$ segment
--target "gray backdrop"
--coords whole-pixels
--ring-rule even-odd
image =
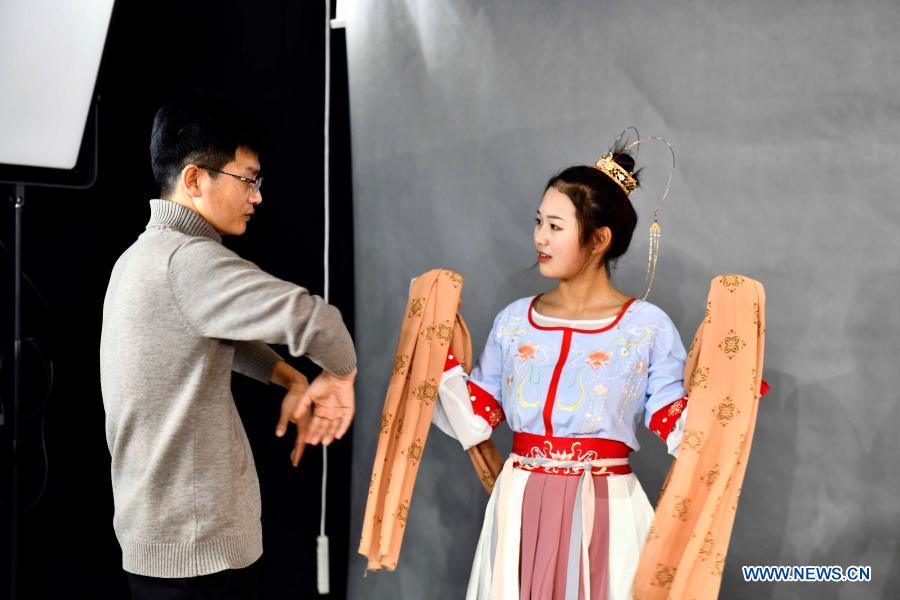
[[[662,212],[662,248],[656,284],[650,299],[671,315],[688,345],[703,315],[709,282],[716,275],[734,271],[762,281],[767,291],[768,338],[764,376],[775,388],[763,401],[725,573],[721,598],[887,598],[900,592],[900,477],[895,466],[898,453],[898,320],[900,210],[895,191],[900,183],[900,7],[896,1],[612,2],[359,0],[351,5],[347,28],[352,119],[359,390],[354,449],[353,548],[357,545],[379,420],[410,278],[435,266],[457,270],[466,277],[464,314],[479,352],[495,313],[513,299],[547,289],[553,283],[533,271],[532,217],[548,177],[567,165],[591,163],[625,125],[671,140],[679,158],[672,193]],[[351,557],[350,598],[462,598],[487,497],[458,445],[434,428],[427,446],[397,572],[363,574],[366,562],[354,552]],[[613,282],[626,293],[641,293],[646,257],[648,216],[665,183],[666,149],[644,144],[640,156],[646,187],[633,197],[641,218],[630,252],[620,263]],[[872,584],[743,583],[740,565],[871,565]],[[633,465],[654,503],[669,459],[662,444],[645,431]],[[494,438],[507,451],[511,437],[503,425]]]

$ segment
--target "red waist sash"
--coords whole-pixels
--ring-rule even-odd
[[[522,432],[514,432],[512,452],[518,456],[533,458],[544,458],[557,461],[570,461],[585,462],[610,458],[627,458],[632,449],[622,442],[603,438],[588,438],[552,437]],[[527,470],[562,475],[581,475],[582,467],[570,467],[537,466],[516,462],[513,467]],[[633,472],[628,464],[593,468],[593,475],[598,476],[625,474]]]

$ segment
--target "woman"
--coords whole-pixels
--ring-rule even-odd
[[[635,430],[642,422],[667,443],[670,453],[676,454],[687,403],[682,379],[686,352],[673,322],[659,306],[624,294],[610,283],[609,265],[627,251],[638,219],[628,195],[639,185],[633,157],[619,145],[593,166],[572,166],[549,180],[535,218],[534,241],[541,274],[558,282],[548,293],[516,300],[497,315],[484,350],[468,378],[450,354],[440,389],[440,405],[433,420],[468,448],[488,438],[494,428],[506,419],[514,433],[513,451],[493,489],[476,553],[467,598],[613,599],[630,598],[634,574],[654,511],[628,463],[629,452],[640,449]]]

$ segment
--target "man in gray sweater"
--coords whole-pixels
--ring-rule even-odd
[[[344,434],[353,416],[356,358],[352,341],[338,310],[295,284],[278,279],[221,245],[223,235],[241,235],[262,198],[259,156],[260,136],[251,119],[233,106],[208,98],[196,98],[163,106],[154,119],[151,143],[152,167],[162,195],[150,202],[150,220],[145,230],[115,263],[104,302],[100,355],[101,382],[115,506],[114,528],[123,553],[123,566],[135,598],[254,598],[260,593],[258,560],[262,553],[259,485],[250,447],[230,391],[232,370],[287,389],[275,435],[284,435],[290,421],[297,425],[297,437],[291,459],[296,467],[305,443],[328,443]],[[292,356],[306,355],[324,370],[311,384],[266,344],[285,344]]]

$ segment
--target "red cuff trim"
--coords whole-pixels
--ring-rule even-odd
[[[761,397],[767,393],[771,388],[769,384],[764,380],[762,380],[761,384],[760,397]]]
[[[473,412],[477,415],[482,418],[494,429],[505,419],[505,415],[500,405],[494,397],[476,384],[468,381],[467,385],[472,405]]]
[[[651,418],[650,425],[650,430],[657,435],[664,441],[666,441],[681,414],[687,406],[688,402],[688,396],[686,395],[681,398],[663,407],[655,412]]]
[[[448,350],[448,355],[446,359],[443,371],[446,372],[454,368],[460,364],[454,355],[453,355],[451,350]]]

